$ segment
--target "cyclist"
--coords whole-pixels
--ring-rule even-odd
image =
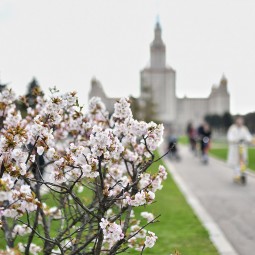
[[[242,116],[237,116],[235,120],[235,123],[231,126],[230,127],[227,134],[227,139],[229,144],[228,157],[228,164],[233,168],[234,172],[234,181],[238,182],[242,181],[242,172],[241,165],[244,164],[246,165],[248,160],[247,145],[249,143],[252,141],[252,137],[248,129],[244,124],[244,120]]]
[[[210,126],[205,120],[202,125],[198,128],[198,135],[200,142],[201,153],[202,159],[202,163],[207,164],[208,162],[208,152],[210,147],[211,135],[212,134]]]

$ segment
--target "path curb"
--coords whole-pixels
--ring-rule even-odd
[[[186,200],[193,210],[194,212],[200,220],[203,225],[207,230],[209,234],[210,238],[210,239],[218,251],[220,255],[238,255],[238,254],[230,243],[225,236],[217,224],[211,217],[199,201],[188,187],[169,160],[165,157],[163,159],[176,184],[179,188],[183,194]]]
[[[226,161],[222,159],[215,157],[217,156],[211,155],[210,156],[210,160],[214,160],[214,161],[225,165],[226,163]],[[248,168],[247,170],[246,168],[246,172],[250,177],[255,178],[255,172],[252,170]],[[229,166],[229,170],[234,171],[230,168]]]

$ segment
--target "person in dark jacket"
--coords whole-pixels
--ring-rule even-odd
[[[208,163],[208,153],[210,146],[212,132],[209,124],[205,121],[204,121],[202,125],[198,127],[198,136],[200,141],[200,145],[202,160],[203,163],[206,164]]]

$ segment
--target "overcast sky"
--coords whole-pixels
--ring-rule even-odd
[[[12,87],[19,93],[25,93],[27,83],[35,76],[44,89],[55,85],[63,91],[78,90],[82,102],[86,104],[91,78],[95,77],[100,80],[109,96],[127,96],[131,94],[138,96],[140,83],[139,72],[149,62],[149,45],[153,38],[153,31],[157,14],[159,14],[163,33],[163,39],[167,47],[167,63],[177,71],[177,96],[206,97],[210,92],[212,84],[218,84],[223,72],[228,79],[231,96],[231,113],[245,113],[255,110],[255,0],[249,0],[133,0],[15,0],[0,0],[0,75],[2,82],[10,82]]]

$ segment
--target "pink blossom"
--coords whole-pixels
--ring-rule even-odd
[[[145,245],[146,249],[148,246],[148,248],[152,248],[154,246],[157,239],[158,237],[155,235],[156,234],[150,231],[148,231],[148,235],[146,236]]]

